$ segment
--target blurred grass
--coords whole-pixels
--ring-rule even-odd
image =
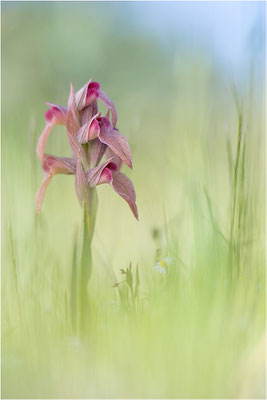
[[[124,5],[116,3],[6,3],[2,5],[2,244],[2,398],[264,398],[264,186],[264,115],[261,89],[252,78],[247,78],[238,89],[238,99],[242,106],[242,144],[247,148],[242,168],[242,153],[235,187],[229,168],[229,155],[233,167],[236,160],[238,129],[238,114],[228,77],[207,51],[192,52],[178,39],[174,52],[166,52],[154,38],[132,31],[131,16]],[[80,224],[81,210],[75,196],[73,177],[56,176],[48,189],[41,216],[37,219],[34,209],[34,194],[42,179],[41,167],[35,153],[36,141],[44,125],[45,101],[66,105],[70,80],[77,91],[92,75],[114,101],[119,113],[119,128],[128,138],[133,153],[134,171],[127,171],[135,185],[140,216],[139,224],[131,216],[126,204],[107,186],[99,187],[99,209],[93,248],[93,273],[89,284],[91,328],[83,342],[72,334],[70,321],[70,290],[74,235]],[[112,289],[114,282],[124,279],[119,272],[131,263],[139,266],[140,286],[136,314],[126,283]],[[58,126],[49,139],[48,152],[61,156],[69,152],[64,128]],[[157,248],[163,257],[168,255],[177,259],[166,278],[152,272]],[[237,208],[242,214],[241,222],[230,239],[234,189],[237,185]],[[151,232],[156,229],[159,233],[158,240],[154,240]]]

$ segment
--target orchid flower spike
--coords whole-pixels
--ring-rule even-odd
[[[39,215],[47,187],[54,175],[59,174],[75,174],[75,181],[76,193],[80,203],[90,207],[91,192],[97,185],[108,183],[128,204],[134,215],[138,219],[135,190],[131,181],[120,170],[123,162],[132,169],[132,159],[129,145],[125,136],[121,134],[117,128],[118,115],[114,104],[100,88],[99,83],[90,81],[75,94],[71,84],[67,108],[51,103],[46,103],[49,108],[45,114],[45,127],[39,138],[36,151],[41,162],[44,173],[44,179],[36,194],[36,208]],[[52,129],[56,125],[65,125],[68,141],[73,154],[71,158],[51,156],[45,153],[46,144]],[[100,99],[108,110],[105,116],[101,116],[97,103]],[[99,163],[105,154],[106,161],[101,164]]]

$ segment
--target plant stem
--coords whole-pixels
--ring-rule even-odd
[[[233,270],[232,272],[233,256],[233,251],[235,246],[234,239],[235,222],[236,216],[237,201],[238,181],[239,164],[240,158],[241,149],[242,133],[242,114],[240,111],[239,114],[238,131],[237,146],[236,157],[234,167],[234,191],[233,195],[232,214],[231,218],[230,235],[230,257],[229,261],[230,267],[230,275],[232,278]]]
[[[90,189],[89,195],[90,195],[88,206],[84,204],[83,209],[81,228],[80,241],[80,248],[78,264],[79,275],[78,286],[79,306],[80,326],[79,324],[81,334],[84,334],[88,326],[89,320],[89,308],[88,285],[89,280],[91,276],[92,270],[92,257],[91,246],[94,230],[96,216],[97,204],[97,197],[95,189]]]

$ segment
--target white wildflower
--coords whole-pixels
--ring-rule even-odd
[[[159,272],[161,274],[166,274],[169,267],[173,263],[175,259],[167,257],[166,257],[160,261],[153,267],[152,268],[155,272]]]

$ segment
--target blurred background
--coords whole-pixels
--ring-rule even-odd
[[[2,2],[2,301],[2,394],[4,398],[113,397],[232,397],[264,396],[264,372],[253,349],[262,355],[262,334],[264,327],[264,85],[264,66],[265,3],[252,2]],[[35,151],[37,140],[44,127],[45,101],[67,106],[70,81],[77,91],[92,77],[101,87],[115,103],[118,111],[118,128],[128,139],[133,157],[134,171],[123,170],[135,184],[140,221],[136,222],[124,201],[106,184],[98,188],[99,202],[96,230],[93,245],[94,268],[90,286],[94,295],[95,324],[99,330],[92,349],[82,352],[82,360],[69,344],[59,349],[54,342],[65,340],[64,315],[70,286],[73,239],[80,222],[81,212],[74,190],[74,177],[57,175],[48,188],[40,218],[35,217],[34,194],[42,181],[42,170]],[[189,306],[181,311],[172,331],[169,347],[159,350],[169,332],[167,326],[159,328],[172,318],[155,301],[159,313],[148,328],[146,318],[140,324],[135,357],[131,352],[130,333],[135,331],[130,322],[119,332],[120,320],[117,314],[111,322],[117,299],[112,283],[120,279],[120,269],[131,263],[139,265],[143,298],[148,294],[150,307],[153,302],[151,293],[159,282],[152,271],[156,251],[159,247],[163,258],[169,254],[180,260],[188,272],[195,266],[208,267],[194,277],[194,284],[199,288],[199,277],[206,273],[216,287],[216,265],[223,265],[221,244],[216,243],[205,192],[212,205],[214,219],[225,237],[229,234],[232,196],[231,165],[229,171],[229,153],[235,158],[238,130],[238,106],[242,109],[246,153],[247,223],[243,233],[246,242],[253,243],[243,257],[248,266],[242,276],[247,279],[236,302],[229,305],[236,312],[228,322],[222,296],[218,300],[219,308],[210,313],[206,287],[193,298],[214,320],[207,319],[206,332],[196,340],[198,362],[190,352],[190,345],[180,361],[177,355],[186,342],[189,330],[200,329],[202,318],[196,309]],[[47,152],[59,156],[70,154],[64,127],[55,127],[48,141]],[[214,367],[211,353],[201,353],[201,348],[208,348],[210,340],[229,325],[230,332],[211,348],[218,356],[218,369]],[[259,383],[243,368],[247,363],[247,356],[256,359]],[[111,345],[112,339],[119,338],[130,346],[124,352]],[[224,311],[227,325],[217,323]],[[93,359],[94,375],[86,369]],[[104,359],[100,347],[108,349]],[[250,376],[246,379],[248,387],[243,387],[244,376]],[[36,371],[36,381],[32,380],[32,370]],[[147,362],[156,365],[150,371]],[[148,352],[146,362],[141,356]],[[159,232],[159,242],[153,233]],[[202,375],[196,378],[203,365]],[[158,350],[153,357],[154,345]]]

